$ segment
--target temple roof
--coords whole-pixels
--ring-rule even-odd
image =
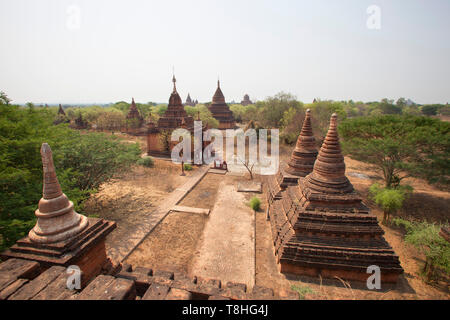
[[[132,98],[132,102],[128,113],[126,118],[129,119],[135,118],[138,119],[142,119],[142,118],[139,112],[135,103],[134,98]]]
[[[178,107],[181,106],[182,108],[182,100],[177,91],[176,86],[176,79],[174,75],[172,80],[173,84],[173,90],[169,99],[169,104],[168,106],[169,108],[174,106]]]
[[[59,105],[58,114],[64,115],[65,117],[66,114],[61,105],[60,103]]]
[[[218,79],[218,85],[215,93],[212,100],[212,104],[219,103],[225,103],[225,99],[223,94],[220,88],[220,82]]]

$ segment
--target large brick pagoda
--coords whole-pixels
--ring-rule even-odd
[[[297,185],[299,177],[303,177],[312,172],[315,161],[318,153],[314,136],[312,131],[311,120],[311,113],[310,109],[307,109],[303,125],[290,159],[286,167],[281,167],[276,175],[269,177],[268,181],[269,195],[268,197],[269,207],[273,201],[281,198],[281,192],[285,190],[288,186],[293,186]]]
[[[218,81],[218,86],[212,100],[212,102],[209,108],[214,118],[219,121],[219,129],[235,129],[235,120],[233,115],[225,101],[225,99],[220,87],[220,81]]]
[[[349,280],[366,281],[369,276],[366,269],[372,265],[380,266],[382,282],[396,282],[398,277],[403,272],[398,257],[383,237],[384,232],[378,224],[376,216],[371,214],[345,175],[345,163],[341,152],[337,129],[337,115],[333,114],[327,135],[320,150],[312,172],[303,178],[299,178],[298,186],[289,186],[282,195],[282,199],[274,202],[269,212],[276,257],[282,273],[298,274],[328,278],[338,277]]]
[[[168,129],[173,130],[181,127],[182,125],[188,128],[193,127],[193,120],[192,116],[188,116],[184,108],[181,97],[179,95],[176,88],[176,79],[173,75],[173,90],[170,96],[169,101],[168,108],[163,116],[158,119],[157,128],[162,129]]]
[[[170,136],[173,131],[179,128],[183,128],[188,130],[193,133],[194,129],[194,121],[193,117],[188,115],[185,110],[181,98],[176,89],[176,79],[174,75],[172,80],[173,84],[173,90],[170,96],[168,107],[164,115],[160,117],[156,125],[150,121],[148,124],[147,143],[147,155],[169,157],[172,149],[177,143],[170,141]]]

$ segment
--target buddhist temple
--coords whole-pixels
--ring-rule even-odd
[[[170,141],[170,136],[172,131],[179,128],[185,128],[193,133],[194,127],[194,121],[193,117],[188,115],[185,110],[180,96],[179,95],[176,88],[176,79],[174,75],[172,80],[173,84],[173,90],[170,96],[168,107],[164,115],[159,118],[156,127],[153,122],[148,123],[147,146],[147,151],[148,155],[161,156],[169,156],[173,147],[176,143]]]
[[[63,123],[69,123],[70,121],[67,117],[65,112],[62,107],[60,103],[59,106],[59,108],[55,119],[53,122],[53,124],[57,125]]]
[[[241,101],[241,105],[246,106],[254,103],[250,100],[250,99],[248,94],[245,94],[243,100]]]
[[[64,266],[77,265],[83,272],[86,280],[98,274],[108,261],[106,254],[105,243],[106,236],[116,227],[115,222],[111,222],[101,219],[89,218],[74,211],[74,205],[62,191],[56,175],[51,148],[47,143],[43,143],[41,149],[43,168],[43,197],[39,200],[38,208],[35,212],[37,220],[36,224],[26,237],[17,241],[11,248],[1,254],[1,259],[17,258],[38,261],[42,267],[47,268],[55,265]]]
[[[61,104],[59,104],[58,115],[66,116],[66,114],[64,110],[65,109],[63,109]]]
[[[398,277],[403,271],[398,258],[383,236],[384,232],[378,224],[376,216],[371,214],[369,209],[362,201],[345,174],[345,164],[341,151],[337,129],[337,115],[333,113],[328,132],[314,164],[313,171],[305,177],[298,178],[298,186],[289,186],[282,194],[282,198],[274,202],[269,211],[276,257],[281,273],[306,275],[315,277],[332,278],[338,277],[347,280],[366,281],[369,276],[366,269],[372,265],[379,266],[381,273],[381,282],[396,282]]]
[[[208,107],[212,114],[215,119],[219,121],[219,129],[231,129],[235,128],[235,120],[232,113],[229,108],[225,101],[225,98],[221,90],[220,86],[220,82],[218,80],[218,86],[212,100],[212,104]]]
[[[291,156],[290,160],[286,166],[281,167],[277,174],[268,179],[269,196],[268,197],[268,208],[275,199],[280,199],[282,191],[287,188],[285,187],[297,185],[299,177],[303,177],[312,172],[315,161],[318,153],[314,136],[312,131],[311,120],[311,113],[310,109],[307,109],[304,121],[294,149]]]
[[[131,103],[130,108],[126,116],[126,132],[132,134],[138,134],[140,131],[144,122],[144,120],[139,111],[134,100],[134,98],[132,98],[132,102]]]
[[[80,111],[78,116],[70,126],[75,129],[86,129],[88,126],[88,122],[84,120],[83,120],[81,112]]]
[[[184,105],[191,106],[195,106],[196,104],[196,102],[192,100],[189,93],[188,92],[188,97],[187,95],[186,101]]]

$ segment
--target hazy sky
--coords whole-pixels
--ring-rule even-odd
[[[121,100],[130,101],[133,96],[137,102],[167,102],[172,88],[171,78],[174,65],[178,91],[185,101],[188,91],[195,100],[208,101],[212,98],[219,76],[226,101],[240,101],[246,92],[252,98],[263,99],[281,91],[290,92],[303,102],[311,102],[316,96],[322,99],[374,101],[385,97],[394,99],[405,97],[420,103],[445,103],[450,100],[449,76],[450,72],[450,0],[444,0],[356,0],[302,1],[272,0],[181,1],[19,0],[0,0],[0,91],[5,91],[15,103],[33,102],[66,103],[113,102]],[[381,9],[380,29],[368,29],[367,20],[373,15],[366,12],[369,5],[376,5]]]

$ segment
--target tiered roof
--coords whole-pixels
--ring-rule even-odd
[[[234,128],[235,122],[233,115],[225,101],[225,98],[221,90],[220,85],[220,81],[218,81],[218,85],[215,93],[213,97],[212,102],[209,108],[214,118],[219,121],[219,128]]]
[[[295,176],[299,176],[303,177],[312,172],[314,164],[318,153],[314,136],[312,131],[311,120],[310,116],[311,112],[310,109],[306,109],[306,114],[300,134],[299,134],[295,148],[292,153],[291,158],[286,169],[288,173]]]
[[[176,89],[176,79],[173,75],[173,90],[169,99],[168,108],[163,116],[159,118],[157,128],[160,129],[174,129],[181,128],[182,124],[188,128],[193,127],[193,118],[187,114],[183,106],[182,100],[178,93]]]

